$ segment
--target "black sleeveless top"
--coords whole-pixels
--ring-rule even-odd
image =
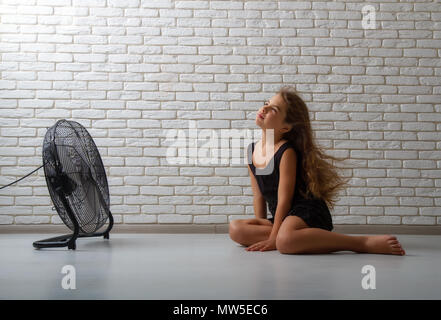
[[[274,217],[276,211],[278,196],[278,189],[280,173],[279,170],[281,159],[284,151],[289,148],[293,148],[297,155],[297,160],[296,179],[294,195],[292,201],[292,206],[300,199],[304,199],[300,194],[299,190],[305,191],[305,184],[301,177],[301,162],[302,164],[301,154],[295,150],[295,148],[290,141],[287,141],[282,144],[274,154],[267,166],[264,168],[258,168],[254,166],[252,159],[255,144],[253,141],[248,147],[248,163],[252,172],[255,177],[261,192],[268,204],[269,209],[273,216]]]
[[[279,169],[282,156],[284,151],[289,148],[293,148],[297,155],[297,160],[296,179],[294,195],[291,204],[291,208],[287,215],[294,215],[300,217],[309,227],[316,228],[321,228],[330,231],[333,229],[332,217],[328,207],[324,200],[312,197],[307,199],[301,195],[300,190],[305,194],[306,186],[301,174],[302,155],[295,148],[289,140],[279,147],[265,168],[256,168],[252,161],[252,157],[254,150],[254,142],[248,146],[248,163],[252,172],[256,179],[260,190],[268,205],[270,211],[273,217],[268,219],[273,223],[277,207],[279,179],[280,175]]]

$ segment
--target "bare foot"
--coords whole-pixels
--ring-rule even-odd
[[[401,255],[405,255],[405,251],[402,249],[401,245],[395,236],[385,235],[379,235],[377,236],[367,236],[365,244],[367,253],[380,254],[388,254]]]

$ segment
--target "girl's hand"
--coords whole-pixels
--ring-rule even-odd
[[[258,242],[246,248],[247,251],[265,251],[276,250],[276,239],[274,239],[270,238],[270,239]]]

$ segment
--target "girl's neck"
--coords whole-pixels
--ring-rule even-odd
[[[269,135],[266,134],[266,130],[262,130],[262,151],[265,152],[266,152],[265,147],[266,149],[267,140],[270,145],[273,142],[273,146],[275,147],[282,139],[283,141],[281,133],[279,134],[273,130],[274,134],[274,135],[269,134]],[[270,141],[273,137],[274,137],[274,141]]]

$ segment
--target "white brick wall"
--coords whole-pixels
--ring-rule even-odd
[[[0,6],[0,186],[13,181],[41,165],[41,147],[46,128],[63,118],[78,121],[88,129],[98,146],[105,165],[110,187],[111,207],[116,223],[138,223],[223,224],[233,219],[253,216],[251,188],[245,161],[240,167],[221,164],[211,166],[175,165],[167,163],[166,133],[172,129],[189,128],[189,120],[197,121],[198,128],[212,128],[218,133],[223,129],[257,129],[254,120],[256,109],[282,85],[295,85],[307,102],[319,142],[334,155],[351,157],[344,172],[351,177],[351,186],[343,192],[333,214],[334,224],[441,225],[441,3],[437,1],[321,1],[271,1],[75,0],[3,0]],[[42,169],[18,184],[0,191],[0,224],[62,224],[52,207]],[[363,30],[361,9],[366,3],[376,8],[376,29]]]

